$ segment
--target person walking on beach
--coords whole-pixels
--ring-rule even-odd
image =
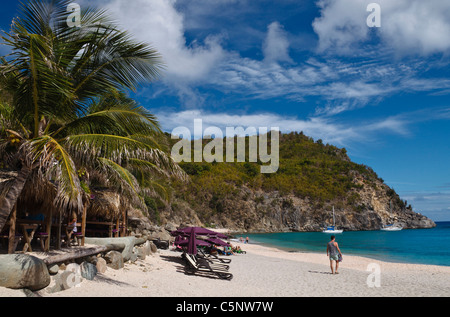
[[[341,256],[342,258],[342,254],[339,248],[338,244],[335,240],[335,236],[331,236],[331,240],[327,245],[327,256],[329,256],[330,261],[330,265],[332,274],[338,274],[339,262],[339,257]],[[333,261],[335,261],[335,269],[333,269]]]

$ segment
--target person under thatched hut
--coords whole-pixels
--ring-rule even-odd
[[[68,228],[72,230],[72,232],[76,233],[77,231],[77,214],[74,212],[73,212],[71,217],[69,221]]]

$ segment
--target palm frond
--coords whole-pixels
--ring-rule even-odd
[[[57,187],[57,194],[55,199],[55,203],[62,208],[74,207],[81,208],[82,204],[82,190],[75,165],[69,153],[65,150],[64,146],[50,136],[46,135],[32,140],[27,143],[29,147],[33,162],[39,165],[40,170],[46,178],[55,183]]]
[[[161,133],[160,127],[156,117],[149,113],[145,108],[129,104],[122,104],[103,110],[88,114],[71,122],[60,129],[57,133],[73,134],[86,133],[102,134],[103,133],[114,134],[124,136],[135,134],[141,134],[149,137],[156,134]],[[156,142],[153,142],[154,147],[158,146]]]
[[[139,187],[138,183],[135,178],[130,171],[129,171],[113,161],[106,158],[98,158],[98,160],[103,164],[100,164],[104,167],[107,167],[112,170],[119,176],[117,179],[123,180],[137,195]]]
[[[82,162],[88,162],[100,157],[104,157],[114,161],[119,164],[122,164],[123,160],[129,157],[136,157],[149,156],[146,152],[152,150],[143,143],[135,140],[126,136],[122,136],[105,134],[80,134],[78,135],[71,135],[65,138],[63,142],[68,150]]]
[[[133,202],[141,208],[146,211],[147,209],[143,198],[140,193],[141,189],[138,182],[135,177],[130,171],[113,161],[106,158],[98,158],[99,163],[99,167],[100,173],[107,177],[109,185],[107,184],[109,188],[112,188],[127,196],[127,198]]]

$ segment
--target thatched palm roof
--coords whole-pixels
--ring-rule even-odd
[[[19,213],[24,212],[31,214],[36,214],[41,213],[47,215],[51,210],[55,212],[54,201],[57,190],[55,184],[49,181],[44,182],[40,181],[39,186],[33,184],[33,177],[30,177],[23,189],[18,201]],[[123,198],[118,192],[106,189],[102,190],[96,190],[92,192],[89,202],[87,213],[87,218],[102,218],[114,220],[122,217],[122,208],[129,205],[129,201]],[[18,174],[17,172],[0,170],[0,197],[7,192],[10,184],[14,181]],[[62,215],[67,214],[71,210],[65,210]]]
[[[87,218],[100,217],[112,220],[120,218],[122,214],[122,210],[121,207],[124,203],[122,198],[120,194],[116,192],[108,190],[103,190],[99,191],[94,191],[91,197],[90,204],[87,211]]]
[[[18,173],[14,171],[10,171],[0,170],[0,188],[2,187],[2,183],[13,180],[17,177]]]
[[[56,187],[52,182],[48,181],[36,183],[36,175],[31,175],[27,181],[21,192],[17,202],[18,210],[19,213],[39,214],[40,213],[46,215],[50,213],[50,211],[54,211],[54,199],[56,195]],[[4,197],[7,193],[10,187],[18,175],[18,173],[14,171],[0,171],[0,198]]]

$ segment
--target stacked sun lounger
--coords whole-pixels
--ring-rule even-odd
[[[230,280],[234,277],[229,271],[230,266],[226,264],[218,263],[220,260],[218,262],[212,259],[202,258],[204,257],[198,257],[184,252],[182,256],[185,260],[186,264],[186,273],[191,274],[206,275],[221,278],[220,279]]]

